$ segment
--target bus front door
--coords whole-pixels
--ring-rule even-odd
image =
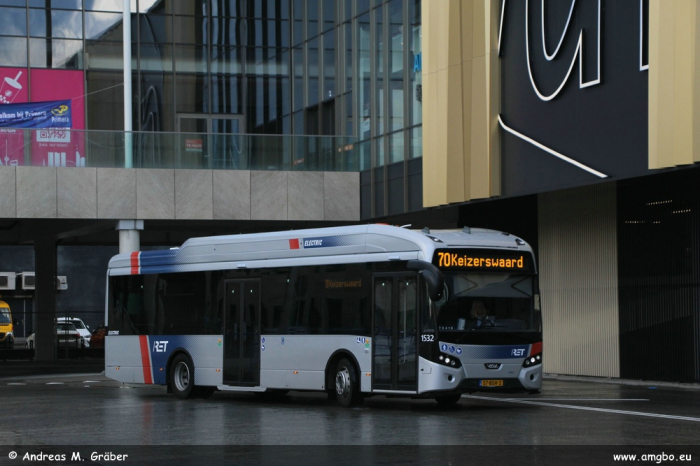
[[[259,280],[232,280],[226,282],[226,303],[224,321],[224,363],[223,380],[226,385],[249,386],[258,386],[260,381],[260,285]]]
[[[417,365],[418,361],[417,348],[417,323],[418,311],[417,275],[413,274],[375,274],[373,285],[373,351],[372,390],[417,391]]]

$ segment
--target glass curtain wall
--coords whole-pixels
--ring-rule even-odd
[[[134,130],[154,133],[148,137],[140,137],[137,166],[173,166],[269,169],[281,163],[292,163],[302,169],[356,169],[362,172],[362,218],[380,217],[422,208],[422,142],[420,45],[420,0],[137,0],[135,12],[131,14]],[[118,132],[123,130],[122,2],[101,0],[0,0],[0,67],[78,70],[84,73],[86,129]],[[350,146],[331,147],[315,138],[271,138],[212,140],[195,136],[199,132],[289,135],[333,135],[353,137],[360,141]],[[258,160],[244,163],[234,158],[248,143],[261,146],[244,148],[257,154]],[[158,140],[160,131],[184,133],[168,147]],[[94,146],[115,147],[107,133]]]
[[[421,48],[421,0],[368,0],[364,1],[345,2],[346,30],[341,34],[345,42],[346,58],[341,62],[346,68],[345,73],[347,84],[344,90],[350,96],[341,103],[346,106],[341,113],[347,123],[341,131],[355,131],[359,140],[357,151],[360,159],[361,181],[361,218],[374,218],[397,214],[422,208],[422,169]],[[346,46],[352,40],[353,46]],[[354,85],[349,84],[354,79]]]

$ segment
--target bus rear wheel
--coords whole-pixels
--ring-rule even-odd
[[[194,367],[192,361],[187,355],[179,354],[174,359],[171,365],[170,376],[170,384],[173,392],[179,399],[187,399],[194,395]]]
[[[336,391],[336,399],[341,406],[346,407],[352,407],[361,403],[363,399],[360,389],[358,375],[354,365],[348,359],[344,358],[338,362],[336,369],[335,383]]]
[[[461,393],[456,393],[458,394],[453,394],[436,396],[435,399],[437,403],[443,406],[453,405],[459,402],[461,398]]]

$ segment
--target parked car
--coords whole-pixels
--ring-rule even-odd
[[[89,338],[86,339],[75,326],[72,322],[57,322],[54,331],[56,340],[60,348],[61,347],[69,347],[84,348],[89,347]],[[25,346],[30,349],[35,347],[35,333],[31,333],[26,339]]]
[[[59,347],[86,347],[84,338],[72,322],[58,322],[56,325],[56,334]]]
[[[104,324],[100,324],[92,333],[90,341],[90,347],[95,348],[104,348],[105,341],[105,337],[107,333],[107,328]]]
[[[90,346],[91,334],[89,328],[80,318],[70,317],[61,317],[57,319],[57,323],[69,322],[73,324],[81,336],[81,347],[86,348]]]

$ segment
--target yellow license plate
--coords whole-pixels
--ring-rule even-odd
[[[504,385],[504,381],[502,380],[481,380],[480,382],[480,386],[487,387],[499,387]]]

